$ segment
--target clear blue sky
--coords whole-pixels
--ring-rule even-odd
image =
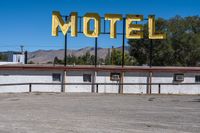
[[[172,17],[176,15],[185,16],[196,15],[200,15],[200,0],[0,0],[0,17],[1,15],[0,24],[0,51],[13,50],[18,50],[20,45],[24,45],[27,50],[31,51],[39,49],[61,49],[65,46],[63,44],[64,38],[62,34],[59,34],[59,37],[51,37],[51,17],[52,11],[60,11],[62,14],[67,15],[71,13],[69,12],[75,11],[79,13],[79,15],[83,15],[88,12],[94,12],[98,13],[102,16],[106,13],[117,13],[125,15],[126,14],[141,14],[146,17],[150,14],[154,14],[158,17],[168,18]],[[81,48],[87,46],[94,46],[94,39],[87,38],[80,34],[78,38],[69,38],[69,47],[74,49]],[[99,37],[99,47],[111,47],[112,45],[117,46],[121,45],[121,39],[120,35],[117,39],[109,39],[109,36]]]

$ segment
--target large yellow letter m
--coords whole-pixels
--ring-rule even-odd
[[[72,12],[69,18],[66,22],[66,24],[63,20],[59,12],[53,12],[52,17],[52,36],[58,36],[58,32],[59,26],[61,30],[64,35],[66,35],[69,29],[71,28],[71,36],[73,36],[73,37],[77,36],[77,14],[76,12]]]

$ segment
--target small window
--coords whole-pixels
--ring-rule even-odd
[[[184,81],[184,74],[174,74],[174,81],[180,82]]]
[[[55,81],[59,81],[60,83],[61,79],[61,74],[57,73],[53,73],[55,74],[52,74],[52,80]]]
[[[110,76],[110,80],[113,81],[119,81],[121,77],[121,74],[119,73],[111,73]]]
[[[86,82],[91,82],[91,74],[83,74],[83,81]]]
[[[196,83],[200,83],[200,75],[196,75],[195,77],[195,81]]]

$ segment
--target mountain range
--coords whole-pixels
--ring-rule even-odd
[[[60,58],[58,59],[63,59],[64,57],[64,50],[62,49],[58,50],[39,50],[31,52],[28,52],[28,62],[33,61],[31,62],[38,63],[46,63],[50,61],[53,61],[55,57]],[[85,52],[89,52],[92,56],[93,55],[95,54],[95,50],[94,47],[87,47],[83,48],[75,50],[69,49],[67,50],[67,54],[68,56],[71,55],[78,57],[83,55],[87,53]],[[111,48],[98,48],[98,57],[104,59],[105,59],[106,55],[111,51]],[[125,47],[125,52],[128,52],[128,46]],[[118,48],[114,48],[120,50],[123,48],[119,47]]]

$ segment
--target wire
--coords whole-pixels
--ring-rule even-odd
[[[28,45],[24,45],[24,47],[29,48],[53,48],[51,47],[56,48],[60,48],[65,46],[63,46],[50,45],[48,46],[42,46]],[[17,45],[3,45],[2,47],[0,43],[0,48],[11,48],[16,47],[14,48],[19,47],[21,46]]]

